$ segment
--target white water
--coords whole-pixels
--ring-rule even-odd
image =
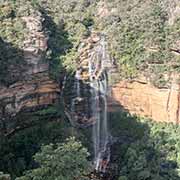
[[[108,66],[110,62],[110,58],[106,50],[106,44],[105,37],[101,35],[101,40],[92,48],[89,55],[88,64],[88,69],[90,84],[90,89],[89,87],[90,94],[89,109],[84,110],[89,112],[78,112],[78,108],[76,108],[76,104],[78,107],[78,102],[82,106],[80,99],[83,98],[83,92],[81,95],[81,87],[83,91],[83,86],[80,82],[81,82],[81,69],[78,69],[76,72],[74,84],[73,88],[74,96],[71,102],[71,111],[74,120],[82,120],[83,117],[82,114],[90,114],[90,118],[93,125],[92,130],[93,137],[94,155],[94,166],[97,171],[102,172],[106,172],[107,166],[110,160],[110,140],[108,130],[107,106],[108,82]],[[81,114],[81,116],[78,115]]]
[[[74,113],[75,113],[75,104],[79,97],[80,98],[81,97],[80,90],[80,81],[81,77],[80,73],[81,75],[81,70],[77,70],[76,72],[74,86],[73,87],[73,91],[75,91],[75,93],[76,97],[72,99],[71,106],[71,112]]]
[[[93,126],[93,132],[94,154],[94,158],[95,168],[97,171],[104,172],[106,171],[107,165],[110,160],[110,152],[109,137],[107,119],[107,101],[108,83],[108,79],[106,65],[109,61],[110,60],[106,57],[110,57],[106,55],[106,46],[104,37],[102,37],[100,42],[99,43],[92,51],[92,55],[90,59],[89,60],[89,74],[90,78],[91,94],[91,110],[92,116],[95,122]]]
[[[80,84],[81,74],[81,70],[77,70],[76,73],[75,77],[76,79],[75,83],[76,89],[76,93],[77,97],[78,97],[82,96],[80,94]]]

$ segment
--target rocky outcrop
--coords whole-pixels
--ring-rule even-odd
[[[86,126],[90,124],[92,124],[92,118],[90,117],[90,113],[91,109],[89,100],[90,101],[91,101],[90,96],[90,86],[89,65],[89,60],[94,47],[96,47],[100,40],[100,36],[96,33],[92,33],[90,37],[82,41],[78,50],[79,54],[78,58],[77,59],[77,70],[75,76],[72,80],[73,81],[69,80],[65,87],[64,94],[65,112],[67,116],[71,122],[72,125],[77,126]]]
[[[0,91],[1,111],[1,115],[5,114],[9,114],[13,116],[17,114],[19,111],[23,110],[34,109],[38,106],[43,106],[51,104],[53,104],[57,98],[57,94],[59,93],[59,88],[56,83],[49,78],[48,74],[42,73],[44,74],[38,74],[34,76],[34,79],[26,80],[19,82],[16,83],[12,85],[8,88],[1,88]]]
[[[32,17],[30,16],[28,17],[24,17],[22,18],[26,24],[26,26],[29,32],[25,41],[24,42],[23,50],[24,54],[24,59],[27,64],[28,64],[26,74],[28,75],[32,75],[34,74],[43,72],[48,71],[48,64],[49,63],[45,62],[44,57],[46,53],[47,47],[47,38],[43,31],[42,22],[43,20],[41,16]]]
[[[114,67],[112,60],[107,50],[107,44],[106,39],[104,35],[96,32],[91,32],[91,36],[84,40],[82,42],[79,49],[79,56],[77,59],[77,68],[75,76],[73,80],[69,80],[65,88],[67,91],[65,89],[64,97],[66,109],[66,113],[73,125],[80,126],[88,126],[93,124],[96,120],[92,115],[93,108],[91,106],[93,102],[95,97],[91,96],[94,91],[98,94],[103,93],[103,88],[107,85],[102,83],[107,77],[107,75]],[[97,86],[93,87],[92,81],[98,81]],[[102,99],[98,101],[101,105],[104,101]],[[103,110],[102,109],[98,109],[98,112]],[[97,99],[101,98],[96,97]]]
[[[149,83],[140,81],[136,81],[130,82],[126,81],[122,81],[118,83],[112,87],[112,98],[109,102],[109,111],[115,111],[119,110],[119,108],[127,109],[130,113],[139,115],[145,117],[150,118],[156,121],[165,122],[179,123],[180,121],[180,88],[179,84],[175,82],[175,79],[170,88],[159,88],[155,87]]]
[[[1,119],[3,123],[5,122],[7,117],[11,119],[14,116],[19,112],[24,110],[29,111],[33,111],[40,107],[43,107],[54,104],[58,99],[59,92],[59,88],[58,84],[53,81],[49,76],[49,65],[47,61],[46,63],[45,57],[47,49],[47,43],[48,39],[43,30],[42,24],[43,18],[39,15],[38,17],[36,14],[36,17],[30,16],[22,18],[25,23],[28,30],[24,44],[21,50],[24,55],[23,60],[26,62],[24,66],[25,71],[22,72],[21,80],[15,82],[8,87],[2,86],[0,88],[0,113]]]

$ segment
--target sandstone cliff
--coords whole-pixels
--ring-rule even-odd
[[[170,78],[171,80],[169,86],[159,88],[152,85],[146,77],[134,79],[133,81],[124,80],[119,82],[112,85],[108,99],[108,111],[111,112],[119,111],[120,109],[124,109],[128,111],[132,114],[135,114],[144,117],[150,118],[156,121],[162,122],[166,122],[179,123],[180,119],[180,113],[179,109],[180,105],[180,87],[178,83],[178,75],[172,74]],[[71,85],[72,89],[69,87],[65,94],[65,103],[67,107],[68,116],[73,116],[72,121],[74,123],[73,119],[77,118],[79,123],[84,124],[91,123],[92,119],[90,119],[88,114],[89,110],[89,104],[90,100],[88,92],[88,89],[90,89],[88,82],[89,82],[88,69],[89,55],[93,48],[96,46],[100,39],[98,34],[93,33],[87,40],[83,42],[83,48],[79,49],[80,55],[79,54],[78,64],[80,69],[76,75],[77,80],[75,78]],[[114,77],[118,76],[115,65],[112,60],[111,71],[109,75],[109,83],[113,83]],[[72,110],[72,104],[75,106],[78,113],[71,112]],[[81,94],[80,98],[77,94]],[[70,85],[70,82],[66,83]],[[78,90],[77,87],[81,88]],[[81,91],[79,93],[76,91]]]
[[[153,120],[162,122],[166,122],[179,123],[180,119],[180,87],[178,83],[177,84],[175,80],[172,84],[170,88],[158,88],[146,82],[136,81],[131,82],[125,81],[121,81],[113,86],[112,89],[112,95],[109,102],[109,111],[118,111],[120,107],[127,110],[132,114],[134,114],[153,119]]]
[[[8,87],[0,85],[0,113],[2,121],[1,122],[1,126],[5,127],[6,121],[7,118],[13,121],[13,116],[15,116],[18,112],[26,110],[31,111],[37,108],[42,107],[53,104],[58,100],[59,88],[58,84],[53,81],[49,76],[49,67],[48,62],[45,61],[45,56],[47,49],[47,43],[48,39],[43,30],[42,23],[43,19],[40,15],[35,17],[31,16],[24,17],[22,18],[28,30],[28,34],[26,36],[23,47],[21,50],[23,53],[23,59],[25,63],[24,67],[25,71],[21,72],[21,80],[15,82]]]

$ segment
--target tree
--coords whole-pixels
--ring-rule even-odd
[[[81,143],[76,141],[74,137],[68,139],[66,143],[57,144],[57,145],[52,144],[44,146],[42,146],[41,151],[34,156],[35,160],[39,165],[40,166],[36,169],[31,170],[25,173],[25,176],[15,179],[18,180],[40,180],[44,179],[49,180],[73,180],[76,178],[84,180],[87,178],[83,177],[83,176],[87,174],[89,169],[89,164],[87,160],[88,154],[87,149],[83,147]]]

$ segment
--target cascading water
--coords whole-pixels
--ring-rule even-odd
[[[80,98],[81,94],[80,93],[80,81],[81,75],[80,77],[81,72],[80,69],[76,71],[75,80],[74,84],[73,91],[75,91],[75,96],[76,94],[75,98],[72,99],[71,108],[71,112],[74,113],[75,113],[75,105],[76,101]]]
[[[106,45],[105,36],[101,35],[93,45],[87,47],[93,47],[83,52],[82,58],[85,62],[81,61],[79,62],[84,64],[82,66],[81,64],[76,72],[74,83],[73,86],[73,91],[71,101],[71,116],[73,120],[74,124],[83,127],[92,126],[93,141],[94,149],[94,165],[96,171],[105,173],[107,169],[108,164],[110,160],[110,138],[108,130],[107,106],[108,84],[108,73],[110,68],[111,62],[109,55],[106,50]],[[83,79],[84,77],[84,73],[87,79]]]
[[[75,74],[76,81],[75,85],[76,83],[76,91],[77,97],[80,97],[80,84],[81,74],[81,70],[80,69],[76,71],[76,76]]]
[[[94,156],[95,168],[97,171],[104,172],[106,171],[107,165],[110,159],[110,146],[107,119],[107,104],[108,82],[108,78],[107,67],[106,67],[110,60],[109,60],[107,55],[106,54],[105,38],[102,36],[100,41],[98,45],[92,50],[92,54],[90,59],[89,60],[89,74],[90,78],[91,94],[91,110],[92,116],[95,122],[93,126],[93,132],[94,152]]]

